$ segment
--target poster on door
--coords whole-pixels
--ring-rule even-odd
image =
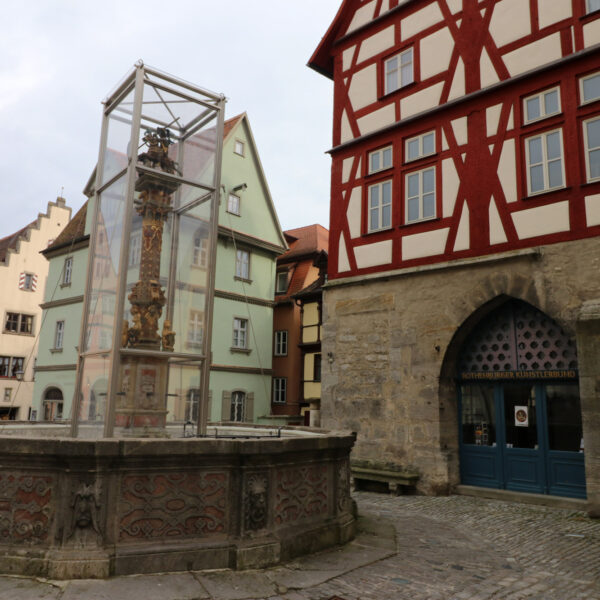
[[[518,405],[514,407],[515,426],[520,427],[528,427],[529,425],[528,410],[528,406],[518,406]]]

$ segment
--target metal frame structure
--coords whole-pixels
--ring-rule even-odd
[[[150,67],[139,61],[121,83],[103,102],[103,118],[96,175],[94,212],[81,329],[71,432],[72,436],[78,437],[82,402],[83,371],[86,360],[97,356],[108,360],[108,383],[103,432],[103,437],[113,437],[115,433],[115,412],[118,396],[123,393],[118,389],[121,360],[125,356],[144,356],[165,359],[169,368],[176,364],[197,364],[200,371],[200,403],[197,432],[201,435],[205,435],[208,416],[209,383],[217,240],[218,236],[218,213],[225,102],[225,95],[213,93]],[[200,354],[170,351],[128,348],[122,346],[122,332],[127,285],[129,242],[131,237],[137,179],[145,175],[159,177],[175,188],[184,185],[198,189],[199,196],[183,206],[175,205],[170,212],[170,261],[168,269],[165,318],[171,320],[174,312],[179,228],[181,216],[187,211],[210,201],[209,240],[209,259],[206,285],[204,289],[204,332]],[[92,296],[94,258],[98,235],[102,194],[121,179],[126,182],[125,209],[121,237],[115,295],[116,301],[110,349],[88,349],[87,342]],[[212,180],[208,183],[191,179],[179,172],[167,173],[143,164],[138,159],[141,129],[153,125],[174,130],[178,164],[183,164],[186,141],[209,125],[215,136]],[[131,128],[126,154],[127,166],[104,178],[110,123],[116,121]],[[174,111],[178,102],[198,109],[197,114],[186,124]],[[146,112],[157,107],[173,118],[170,123]],[[149,100],[143,95],[150,87],[158,99]],[[125,102],[129,95],[133,95],[133,103]]]

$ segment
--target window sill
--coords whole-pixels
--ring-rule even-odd
[[[237,353],[249,355],[252,351],[251,349],[246,348],[230,347],[230,352],[233,353]]]
[[[521,198],[521,200],[527,202],[535,199],[542,198],[563,192],[568,192],[572,190],[571,186],[566,187],[555,188],[548,190],[544,190],[529,195],[525,197]]]
[[[427,223],[441,220],[441,218],[437,216],[432,216],[434,217],[430,217],[406,222],[400,225],[399,228],[402,228],[409,227],[425,223]]]
[[[191,263],[190,266],[190,268],[200,270],[206,270],[208,266],[204,265],[200,265]]]
[[[250,279],[237,276],[233,276],[235,281],[239,281],[250,284],[252,283],[252,280]]]
[[[71,287],[71,282],[67,282],[69,283],[61,283],[60,286],[61,288],[70,287]]]
[[[241,217],[241,213],[231,212],[233,211],[226,210],[227,213],[234,216],[239,217]]]
[[[274,354],[273,356],[276,358],[286,357],[289,355],[286,353],[284,354]]]
[[[34,337],[34,333],[19,332],[15,331],[5,330],[2,333],[4,334],[21,336],[30,337]]]
[[[393,173],[394,166],[393,165],[391,166],[386,168],[371,172],[366,173],[364,177],[366,178],[364,179],[369,179],[374,178],[379,175],[388,175],[390,171],[391,172]]]
[[[57,353],[61,353],[63,352],[63,348],[52,348],[48,351],[53,354]]]
[[[196,349],[194,350],[202,349],[202,342],[187,342],[185,346],[187,350],[188,349]]]
[[[414,164],[427,159],[432,160],[438,158],[439,152],[436,152],[429,154],[410,159],[405,159],[402,165],[404,166],[408,166],[412,167]],[[431,164],[436,164],[435,162]]]
[[[364,236],[370,236],[375,235],[380,233],[389,232],[393,230],[392,226],[375,230],[373,230],[365,231]]]

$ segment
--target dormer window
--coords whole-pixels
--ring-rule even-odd
[[[388,94],[401,88],[413,82],[414,80],[414,69],[413,48],[410,48],[386,60],[384,64],[384,93]]]

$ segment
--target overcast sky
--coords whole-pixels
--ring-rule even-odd
[[[331,145],[332,82],[305,66],[338,10],[342,0],[165,0],[161,2],[154,0],[30,0],[3,3],[3,31],[0,37],[0,200],[3,209],[0,224],[0,238],[18,230],[46,210],[47,203],[62,194],[75,212],[84,202],[82,191],[97,159],[101,118],[101,102],[137,60],[228,97],[226,118],[247,111],[282,227],[288,229],[315,223],[328,226],[330,158],[325,152]]]

